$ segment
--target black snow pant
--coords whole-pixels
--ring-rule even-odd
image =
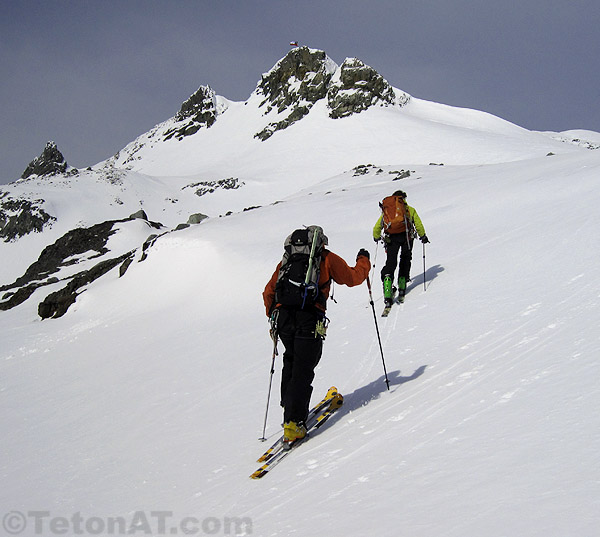
[[[284,422],[292,421],[297,422],[305,421],[308,415],[315,369],[322,355],[323,339],[319,336],[315,337],[316,323],[323,318],[323,314],[316,311],[305,311],[280,307],[277,329],[280,338],[285,348],[283,356],[283,365],[281,383],[281,404],[284,409]]]
[[[412,257],[413,238],[408,236],[406,232],[389,235],[389,242],[385,242],[385,246],[387,257],[386,262],[381,271],[381,276],[382,282],[386,275],[390,275],[394,280],[394,275],[398,261],[398,255],[400,251],[399,272],[398,277],[405,277],[407,281],[409,280]]]

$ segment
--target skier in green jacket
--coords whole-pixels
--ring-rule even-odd
[[[415,233],[424,244],[429,242],[422,222],[415,209],[406,203],[406,193],[400,189],[391,196],[386,197],[381,204],[382,214],[373,228],[373,237],[375,241],[383,240],[387,256],[386,262],[381,272],[384,291],[384,299],[387,307],[392,304],[394,292],[393,287],[394,274],[398,263],[398,255],[400,251],[399,271],[397,286],[399,300],[403,300],[407,283],[410,279],[410,272],[412,257],[412,250]]]

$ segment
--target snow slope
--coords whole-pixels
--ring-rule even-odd
[[[402,149],[384,162],[373,157],[367,175],[354,175],[346,153],[346,168],[327,176],[324,163],[312,185],[307,178],[280,203],[207,221],[158,239],[145,262],[133,264],[122,279],[114,272],[92,285],[62,319],[39,322],[33,300],[0,315],[1,477],[0,505],[3,512],[50,511],[49,517],[66,517],[71,534],[75,533],[74,512],[85,519],[121,517],[142,534],[144,512],[156,534],[181,534],[181,521],[193,516],[200,534],[394,536],[593,536],[600,521],[600,432],[598,375],[600,279],[598,275],[600,153],[569,147],[563,154],[546,157],[536,136],[522,132],[521,145],[497,143],[497,156],[476,151],[465,138],[445,142],[465,145],[453,165],[428,166],[426,151],[414,158]],[[329,302],[331,324],[314,385],[317,399],[334,383],[346,397],[344,407],[326,426],[261,481],[247,479],[266,444],[260,443],[272,350],[260,294],[281,255],[284,237],[297,226],[322,224],[332,250],[352,262],[359,248],[368,247],[377,266],[371,277],[376,282],[385,254],[372,243],[370,231],[378,215],[378,200],[402,187],[422,218],[432,242],[425,248],[426,286],[423,281],[423,248],[417,243],[407,301],[378,322],[392,390],[387,391],[366,285],[353,289],[335,286],[336,303]],[[281,417],[274,390],[267,431],[271,440],[278,434]],[[276,169],[288,158],[274,152],[264,166]],[[157,512],[169,512],[165,532],[158,528]],[[412,170],[410,178],[392,181],[399,168]],[[404,118],[415,125],[426,120],[415,111]],[[376,309],[382,309],[381,291],[375,286]],[[225,524],[233,517],[242,522],[233,529]],[[443,138],[432,128],[431,145]],[[301,169],[308,176],[314,163],[310,160]]]

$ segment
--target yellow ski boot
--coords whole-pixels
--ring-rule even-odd
[[[290,449],[293,443],[306,437],[307,431],[305,424],[301,422],[297,423],[292,421],[284,423],[284,430],[283,449]]]

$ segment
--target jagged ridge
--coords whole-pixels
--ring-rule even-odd
[[[284,129],[306,116],[314,104],[321,99],[326,99],[330,118],[337,119],[361,112],[374,105],[388,106],[393,105],[403,106],[409,102],[410,96],[402,91],[398,95],[393,87],[374,69],[355,58],[346,59],[340,68],[322,51],[302,47],[292,50],[270,71],[263,76],[256,89],[256,94],[265,96],[259,107],[265,107],[265,115],[276,109],[278,114],[288,114],[284,119],[270,123],[254,137],[264,141],[271,137],[276,131]]]

